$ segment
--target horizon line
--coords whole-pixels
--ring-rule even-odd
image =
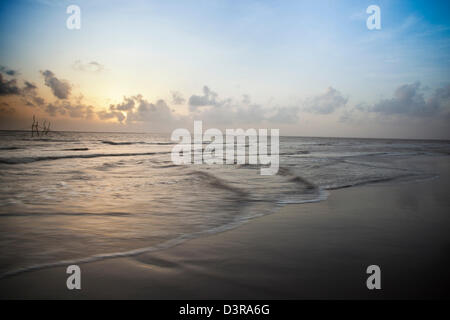
[[[330,136],[311,136],[289,135],[280,135],[280,137],[293,138],[310,138],[333,139],[355,139],[378,140],[397,140],[420,141],[441,141],[450,142],[450,139],[438,138],[392,138],[370,137],[359,137],[337,136],[332,137]],[[129,131],[88,131],[66,130],[52,130],[49,132],[66,133],[109,133],[132,134],[165,134],[170,135],[170,132],[155,132],[143,131],[139,132]],[[0,132],[8,131],[13,132],[31,132],[31,130],[15,129],[0,129]]]

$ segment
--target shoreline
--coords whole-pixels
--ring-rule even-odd
[[[405,184],[372,184],[330,191],[328,199],[317,203],[289,204],[272,214],[260,217],[233,229],[189,240],[170,248],[133,257],[115,258],[81,264],[82,289],[69,291],[66,287],[66,268],[61,266],[26,272],[0,280],[0,299],[7,299],[330,299],[398,299],[417,298],[428,299],[449,297],[446,287],[450,282],[448,273],[449,263],[450,237],[448,233],[450,222],[447,212],[450,207],[447,190],[450,186],[450,168],[448,157],[436,157],[430,161],[440,178]],[[369,291],[366,287],[366,267],[373,264],[380,265],[382,290]]]

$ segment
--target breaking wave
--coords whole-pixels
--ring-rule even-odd
[[[101,141],[101,143],[111,145],[137,145],[141,144],[146,145],[172,145],[176,143],[171,142],[145,142],[141,141],[133,142],[117,142],[105,140],[106,141]]]

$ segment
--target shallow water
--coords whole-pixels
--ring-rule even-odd
[[[169,156],[173,145],[167,135],[118,133],[67,133],[52,132],[43,138],[31,138],[28,132],[3,132],[0,137],[0,274],[12,273],[23,268],[41,267],[83,259],[101,259],[113,256],[138,254],[147,251],[164,249],[187,239],[232,228],[255,217],[271,213],[286,203],[301,203],[324,200],[329,190],[370,183],[389,183],[408,182],[435,177],[436,173],[421,160],[415,165],[402,166],[403,159],[450,155],[450,143],[446,141],[391,140],[363,139],[280,137],[280,168],[276,176],[261,176],[257,165],[190,165],[174,166]]]

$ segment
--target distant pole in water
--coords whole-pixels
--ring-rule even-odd
[[[34,132],[35,130],[38,137],[39,135],[38,121],[36,121],[34,114],[33,116],[32,131],[32,137],[34,136]]]
[[[36,135],[39,136],[39,124],[35,117],[35,115],[33,115],[33,122],[31,128],[31,136],[34,137],[34,133],[36,132]],[[46,126],[46,120],[44,120],[43,125],[41,132],[41,135],[47,135],[50,130],[50,120]]]
[[[45,135],[47,135],[50,129],[50,120],[49,122],[46,129],[45,130]]]
[[[35,122],[35,117],[33,114],[33,122],[31,128],[31,132],[32,138],[34,136],[34,132]]]
[[[44,120],[43,126],[42,135],[47,135],[49,131],[49,130],[50,122],[47,127],[46,125],[46,120]]]

